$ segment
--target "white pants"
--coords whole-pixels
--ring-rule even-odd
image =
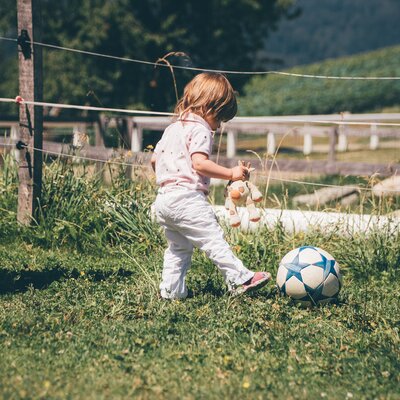
[[[177,189],[164,192],[160,189],[155,202],[155,209],[157,220],[164,228],[168,246],[165,252],[163,265],[162,280],[160,287],[162,297],[172,299],[187,297],[187,289],[185,281],[185,277],[191,263],[191,259],[194,247],[201,248],[221,271],[229,289],[244,283],[254,276],[253,272],[244,267],[243,263],[235,256],[224,238],[224,233],[217,220],[215,214],[204,193],[185,189]]]

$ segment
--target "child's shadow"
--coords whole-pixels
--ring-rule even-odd
[[[65,279],[77,278],[82,276],[80,271],[76,269],[55,268],[41,271],[30,271],[26,270],[18,271],[13,271],[2,269],[0,269],[0,295],[10,293],[23,292],[27,291],[30,287],[37,289],[46,289],[51,283]],[[132,275],[132,272],[126,270],[120,269],[116,271],[105,271],[93,270],[85,271],[85,276],[90,278],[93,281],[101,281],[113,276],[117,276],[126,277]]]
[[[206,294],[211,295],[214,297],[222,297],[226,294],[226,290],[221,282],[217,282],[213,279],[209,278],[211,279],[207,279],[206,283],[196,283],[192,282],[188,289],[188,294],[187,298],[193,298],[201,294]]]
[[[201,293],[204,294],[210,294],[215,297],[225,297],[230,295],[223,283],[219,282],[212,279],[208,279],[205,285],[194,289],[189,288],[188,293],[188,298],[192,298]],[[243,296],[254,298],[264,299],[273,297],[277,295],[277,290],[276,286],[267,286],[256,291],[249,293],[243,294],[236,297],[240,298]]]
[[[251,298],[260,299],[262,300],[272,298],[277,296],[278,292],[276,286],[270,286],[266,286],[253,292],[247,293],[244,295]]]

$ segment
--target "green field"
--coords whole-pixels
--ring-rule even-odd
[[[245,116],[251,116],[311,114],[327,114],[345,112],[357,113],[378,112],[384,109],[396,110],[399,105],[400,84],[398,80],[359,80],[337,79],[314,79],[285,76],[271,74],[266,76],[256,76],[250,79],[244,88],[239,99],[239,114]],[[323,76],[346,77],[398,77],[400,73],[400,46],[393,46],[378,50],[340,58],[325,60],[321,62],[303,66],[298,66],[284,71],[290,73]]]
[[[33,227],[21,227],[15,223],[17,198],[15,166],[8,158],[0,170],[0,343],[2,356],[0,363],[0,397],[7,399],[37,398],[50,399],[169,399],[173,398],[200,399],[242,398],[249,399],[352,399],[399,399],[400,234],[387,228],[365,234],[342,234],[335,230],[290,234],[278,227],[246,234],[226,228],[227,239],[238,255],[250,268],[271,271],[275,278],[279,260],[290,250],[301,245],[316,245],[330,252],[341,266],[345,281],[336,305],[303,309],[277,294],[273,284],[253,295],[233,298],[228,295],[220,274],[203,254],[195,252],[191,271],[188,275],[189,298],[184,301],[163,301],[157,297],[165,242],[161,230],[149,219],[149,208],[156,195],[152,181],[126,181],[122,172],[115,175],[109,186],[104,187],[96,176],[73,172],[70,165],[57,162],[44,168],[44,188],[42,213]],[[376,207],[374,211],[377,215],[382,208]]]

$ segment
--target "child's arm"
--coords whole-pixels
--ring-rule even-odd
[[[216,178],[229,180],[233,181],[240,180],[245,180],[249,174],[248,168],[243,165],[240,165],[233,168],[227,168],[217,164],[213,161],[209,160],[207,155],[203,153],[195,153],[191,156],[193,168],[200,174],[212,178]]]

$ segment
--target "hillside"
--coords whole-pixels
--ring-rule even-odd
[[[346,111],[355,113],[376,111],[386,107],[392,107],[400,104],[400,81],[390,80],[335,80],[304,78],[274,75],[254,76],[244,88],[244,95],[240,98],[239,109],[240,115],[277,115],[334,113]],[[400,76],[400,46],[395,46],[354,56],[344,57],[286,70],[288,72],[303,74],[339,76]]]
[[[266,42],[264,56],[281,59],[284,67],[289,67],[302,64],[308,64],[330,58],[335,58],[375,50],[381,48],[400,44],[400,0],[331,0],[322,2],[318,0],[297,0],[296,5],[303,12],[300,16],[292,20],[286,21],[281,21],[276,32],[270,34]]]

